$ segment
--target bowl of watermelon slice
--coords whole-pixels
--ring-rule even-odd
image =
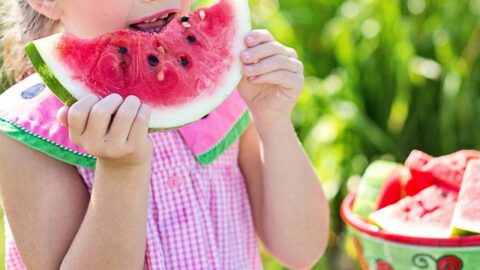
[[[385,161],[376,161],[370,164],[363,175],[357,190],[346,197],[341,206],[341,214],[356,250],[359,264],[362,269],[390,270],[395,269],[434,269],[441,270],[480,269],[480,152],[472,150],[464,150],[440,157],[433,157],[415,149],[403,164]]]

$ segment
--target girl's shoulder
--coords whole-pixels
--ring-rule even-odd
[[[0,131],[8,136],[21,142],[29,147],[44,153],[54,158],[76,166],[83,166],[93,168],[95,161],[94,157],[88,154],[82,149],[72,143],[69,138],[68,129],[60,125],[56,118],[56,113],[63,105],[52,93],[37,74],[33,74],[24,80],[16,84],[0,95]]]
[[[34,74],[13,86],[0,95],[0,131],[32,148],[72,165],[93,169],[95,164],[95,157],[90,155],[85,151],[72,143],[69,138],[68,129],[60,125],[56,118],[56,113],[63,105],[52,93],[42,81],[38,75]],[[246,105],[238,92],[234,91],[221,105],[204,118],[194,123],[181,128],[178,131],[184,142],[194,155],[199,164],[207,165],[211,163],[221,155],[239,138],[251,121]]]
[[[47,87],[42,81],[39,75],[35,73],[27,77],[21,81],[13,85],[9,88],[4,91],[0,97],[3,101],[7,97],[9,97],[11,102],[14,95],[18,95],[18,97],[24,100],[28,100],[33,98],[42,92]]]

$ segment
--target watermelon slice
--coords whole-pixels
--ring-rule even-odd
[[[476,234],[480,234],[480,160],[469,160],[463,180],[452,222],[452,236],[459,236]]]
[[[405,166],[410,169],[411,175],[411,179],[405,185],[405,190],[407,195],[411,196],[415,195],[424,189],[431,186],[435,183],[435,178],[430,171],[425,171],[424,167],[433,159],[433,157],[421,151],[417,150],[413,150],[408,157],[405,162]]]
[[[65,105],[70,105],[89,93],[104,97],[112,93],[117,93],[124,97],[135,95],[152,108],[151,129],[162,129],[178,127],[195,121],[206,115],[223,102],[231,93],[241,79],[241,65],[239,54],[244,48],[243,39],[250,30],[250,20],[248,0],[221,0],[209,8],[201,8],[185,16],[178,16],[175,12],[165,11],[148,20],[131,26],[129,30],[122,30],[89,40],[78,39],[70,34],[58,34],[35,41],[26,47],[26,51],[34,67],[51,90]]]
[[[439,185],[443,185],[449,188],[452,188],[458,191],[462,185],[462,181],[467,164],[471,159],[480,159],[480,152],[473,150],[463,150],[447,155],[435,158],[418,150],[414,150],[407,159],[405,163],[407,167],[411,170],[412,178],[406,185],[406,190],[408,195],[414,195],[425,188],[434,184]]]
[[[389,206],[377,211],[370,215],[370,220],[384,230],[389,232],[407,236],[419,237],[448,238],[450,235],[450,226],[457,199],[457,191],[434,185],[423,190],[415,196],[407,196],[395,204]]]
[[[375,161],[369,165],[362,177],[353,206],[353,212],[362,217],[366,218],[378,208],[378,202],[380,197],[383,202],[383,197],[387,196],[389,197],[396,196],[387,192],[392,189],[386,189],[382,188],[386,182],[391,182],[389,176],[397,169],[401,168],[402,164],[384,161]]]

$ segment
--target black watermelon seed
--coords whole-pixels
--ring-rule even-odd
[[[194,44],[197,40],[194,36],[190,35],[187,37],[187,41],[192,44],[193,42]]]
[[[159,64],[159,60],[156,56],[152,55],[151,55],[149,56],[148,57],[148,61],[150,65],[151,66],[153,67],[158,65]]]
[[[181,22],[188,22],[190,18],[188,16],[185,16],[181,17]]]
[[[128,49],[124,47],[119,47],[118,50],[119,53],[122,54],[127,54],[128,53]]]
[[[202,119],[205,119],[209,117],[209,114],[208,114],[204,116],[203,115]]]
[[[41,92],[44,90],[45,86],[44,84],[40,83],[39,83],[25,90],[21,93],[21,97],[24,99],[31,99],[35,97]]]
[[[187,58],[183,57],[181,57],[180,60],[180,62],[183,67],[187,67],[189,63],[189,60]]]

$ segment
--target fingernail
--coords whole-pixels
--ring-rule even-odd
[[[66,119],[66,113],[68,108],[64,106],[65,107],[62,107],[58,110],[57,111],[56,118],[60,125],[61,126],[66,127],[66,124],[64,122]]]
[[[249,59],[252,57],[251,53],[247,51],[246,50],[243,54],[243,57],[248,60]]]
[[[247,42],[251,44],[253,44],[255,40],[253,36],[247,36]]]
[[[146,104],[142,104],[142,106],[144,110],[145,113],[151,110],[151,107]]]
[[[249,73],[253,73],[254,72],[254,68],[251,66],[246,66],[246,71]]]

